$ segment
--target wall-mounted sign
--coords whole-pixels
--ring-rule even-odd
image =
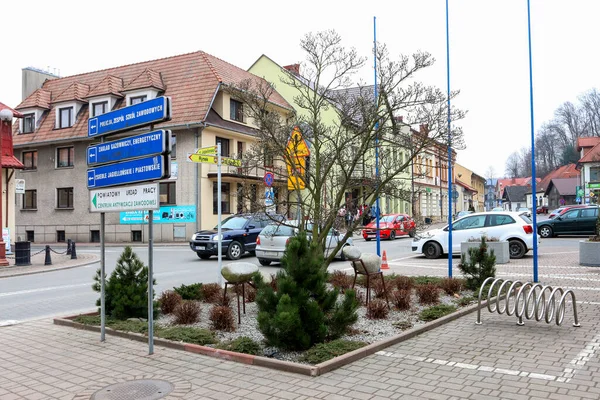
[[[24,194],[25,192],[25,180],[23,179],[15,179],[15,193],[18,194]]]
[[[119,185],[147,181],[163,179],[170,177],[170,156],[158,156],[148,157],[127,161],[99,166],[92,169],[88,169],[87,178],[87,188],[95,188]]]
[[[170,138],[172,132],[168,130],[157,130],[151,132],[133,136],[114,141],[92,145],[87,148],[87,162],[88,166],[121,161],[129,159],[162,154],[169,152],[171,144]]]
[[[196,222],[196,209],[195,205],[185,205],[181,206],[161,206],[158,212],[154,212],[153,223],[192,223]],[[125,211],[120,213],[120,224],[143,224],[148,223],[149,215],[147,211]]]

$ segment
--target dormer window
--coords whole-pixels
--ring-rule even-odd
[[[92,104],[92,117],[98,116],[103,114],[107,112],[108,102],[109,101],[104,101],[102,102],[97,102]]]
[[[236,100],[230,99],[230,119],[235,121],[242,122],[243,122],[243,103]]]
[[[146,101],[147,97],[146,95],[141,95],[143,96],[139,96],[131,97],[130,100],[130,105],[133,105],[141,103],[145,101]]]
[[[68,107],[64,108],[60,108],[58,112],[59,112],[59,128],[67,128],[72,126],[73,124],[73,108],[71,107]]]
[[[35,113],[30,113],[32,114],[27,114],[23,116],[23,128],[22,133],[30,133],[34,132],[35,128]]]

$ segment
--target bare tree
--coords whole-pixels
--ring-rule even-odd
[[[271,85],[258,86],[247,80],[239,95],[248,107],[244,110],[259,126],[257,133],[258,144],[244,154],[244,162],[248,167],[261,166],[266,154],[289,167],[275,171],[277,179],[286,180],[298,162],[294,155],[302,144],[290,142],[290,133],[297,128],[310,146],[310,156],[298,170],[299,185],[290,190],[289,199],[279,199],[285,207],[312,221],[311,241],[324,248],[329,231],[335,226],[338,209],[346,203],[346,194],[361,186],[365,202],[372,206],[377,197],[386,196],[410,200],[410,173],[414,158],[426,149],[441,147],[446,149],[450,135],[453,148],[464,148],[462,129],[454,123],[449,136],[447,128],[447,96],[442,90],[416,81],[416,74],[434,64],[434,59],[429,53],[419,52],[392,61],[385,46],[379,46],[376,55],[378,63],[378,96],[376,102],[372,86],[354,84],[352,78],[365,63],[366,59],[359,57],[355,50],[344,48],[336,31],[308,33],[300,43],[306,55],[306,62],[302,64],[303,77],[289,74],[280,82],[295,90],[294,106],[297,111],[294,118],[282,119],[279,114],[270,112],[269,96],[273,89]],[[466,112],[453,107],[450,115],[451,121],[460,121]],[[358,223],[354,221],[346,233],[342,243],[351,236]],[[379,156],[378,174],[373,167],[375,150]],[[333,121],[327,120],[326,115],[333,109],[336,116]],[[331,261],[341,245],[329,255],[326,264]],[[416,131],[410,127],[420,125],[423,129]],[[451,98],[457,97],[458,92],[451,92]],[[298,191],[303,181],[305,188]]]
[[[511,178],[515,178],[519,176],[520,164],[520,157],[518,152],[513,152],[508,158],[506,162],[505,169],[506,167],[505,173]]]
[[[497,178],[496,177],[496,173],[495,168],[491,165],[486,169],[485,176],[489,179]]]

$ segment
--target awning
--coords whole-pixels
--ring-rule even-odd
[[[460,181],[456,180],[456,184],[461,186],[466,189],[474,193],[478,193],[478,191],[474,188],[468,185],[467,184]]]
[[[24,169],[24,166],[18,159],[11,155],[2,155],[1,165],[4,169],[5,168]]]

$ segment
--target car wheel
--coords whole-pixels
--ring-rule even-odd
[[[209,254],[203,254],[199,252],[197,252],[198,257],[203,260],[205,260],[209,259],[211,255]]]
[[[269,266],[271,264],[271,260],[262,259],[258,259],[259,263],[263,266]]]
[[[442,250],[439,244],[435,242],[427,242],[423,248],[423,253],[427,259],[438,259],[441,254]]]
[[[392,230],[390,233],[389,238],[390,241],[395,240],[396,236],[395,231]]]
[[[549,238],[553,236],[553,231],[551,227],[547,226],[543,226],[538,229],[538,231],[539,235],[543,238]]]
[[[236,241],[232,241],[234,242],[231,242],[228,248],[227,253],[226,255],[228,259],[233,260],[239,260],[243,253],[243,249],[242,245],[238,242]]]
[[[509,248],[510,258],[513,259],[518,259],[522,258],[525,254],[527,250],[525,246],[521,241],[517,240],[510,240],[509,243]]]

